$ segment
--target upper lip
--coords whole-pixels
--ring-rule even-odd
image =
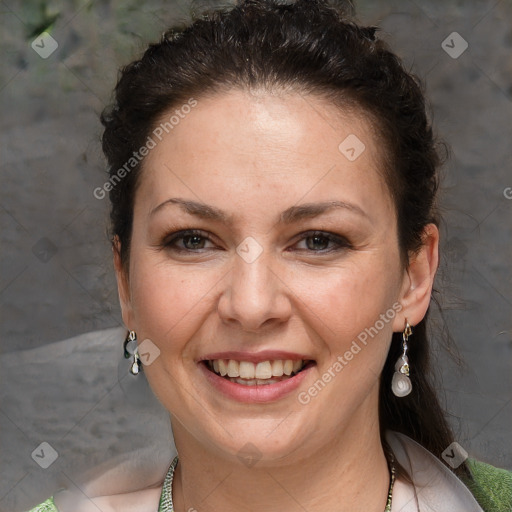
[[[199,362],[207,360],[230,359],[238,361],[246,361],[256,363],[264,361],[281,360],[304,360],[308,361],[313,359],[306,355],[284,351],[274,350],[264,350],[266,351],[254,352],[230,351],[210,353],[197,359],[196,362]]]

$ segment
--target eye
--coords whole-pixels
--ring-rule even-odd
[[[207,242],[212,242],[211,238],[203,231],[194,229],[189,229],[176,232],[170,235],[163,244],[166,249],[178,252],[190,253],[206,251],[212,247],[204,247]],[[346,238],[332,233],[320,231],[310,231],[302,234],[302,238],[295,245],[305,241],[306,249],[300,248],[297,250],[302,250],[319,253],[328,253],[342,250],[352,248],[352,246]]]
[[[206,241],[212,241],[204,232],[197,230],[185,230],[172,234],[164,243],[165,247],[171,250],[187,252],[195,252],[202,249],[205,249],[204,245]],[[177,242],[181,242],[184,246],[179,247]]]
[[[336,251],[351,248],[352,246],[346,238],[331,233],[318,231],[309,232],[303,233],[300,242],[305,241],[306,243],[306,250],[323,253]],[[326,248],[331,244],[331,250]]]

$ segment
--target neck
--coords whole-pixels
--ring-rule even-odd
[[[237,512],[247,509],[249,504],[252,510],[286,511],[306,510],[310,512],[383,512],[386,504],[390,479],[388,467],[380,439],[378,421],[369,421],[367,414],[361,414],[361,421],[354,421],[326,443],[312,450],[304,446],[294,451],[294,460],[280,465],[265,465],[260,461],[250,468],[229,457],[224,458],[209,450],[176,421],[172,422],[174,437],[180,458],[174,477],[173,489],[174,511],[179,512],[197,510],[208,512]]]

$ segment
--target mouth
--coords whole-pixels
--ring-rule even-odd
[[[314,360],[303,359],[299,360],[285,359],[279,359],[263,361],[256,363],[249,361],[242,361],[231,359],[212,359],[210,360],[203,360],[200,362],[207,370],[228,381],[246,386],[259,386],[270,385],[292,379],[297,375],[316,364]]]

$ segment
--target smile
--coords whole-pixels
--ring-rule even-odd
[[[205,361],[209,369],[222,377],[239,384],[251,386],[258,385],[268,385],[285,380],[298,373],[311,361],[307,360],[271,360],[255,363],[248,361],[239,361],[231,359],[217,359]]]
[[[298,387],[310,369],[316,365],[315,361],[303,359],[298,360],[284,359],[272,359],[256,362],[232,359],[210,359],[200,361],[199,365],[211,385],[223,394],[242,402],[265,402],[274,401],[288,394]]]

